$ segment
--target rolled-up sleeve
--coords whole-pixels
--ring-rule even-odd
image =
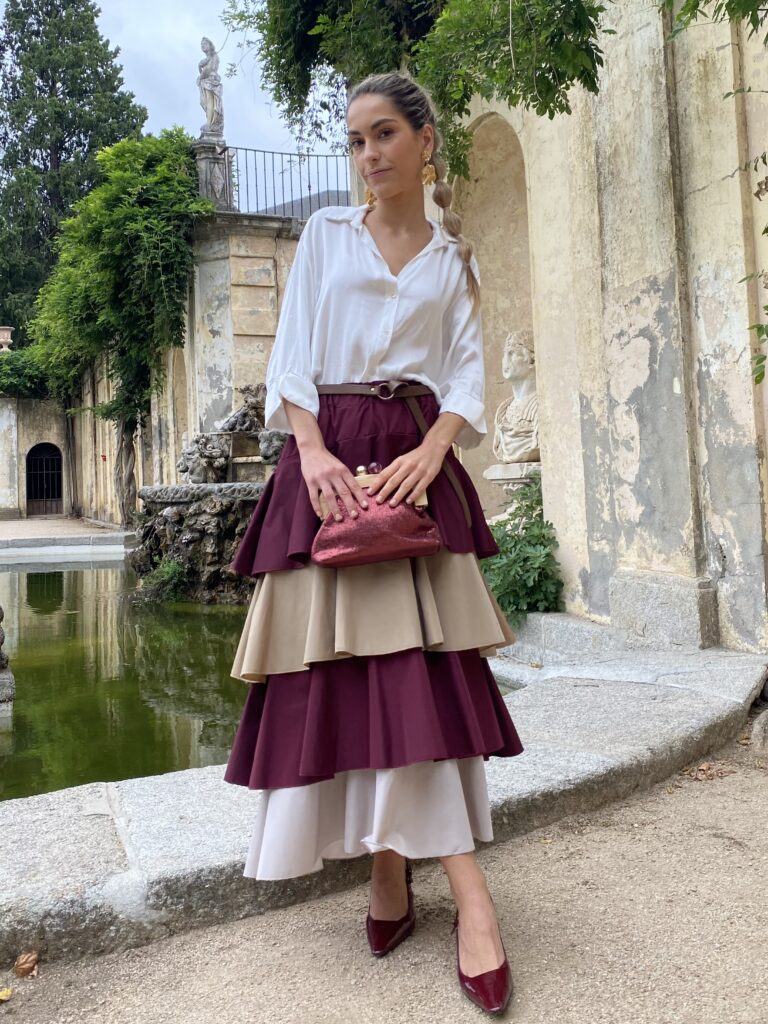
[[[282,403],[283,398],[317,415],[319,410],[318,394],[313,379],[311,345],[316,295],[316,268],[314,256],[313,238],[317,226],[313,215],[307,222],[301,234],[286,285],[275,339],[267,368],[266,379],[265,426],[270,429],[293,433]]]
[[[475,448],[487,432],[485,413],[485,379],[483,341],[480,311],[473,311],[469,293],[462,275],[462,286],[444,314],[445,355],[441,376],[438,383],[442,399],[439,412],[451,412],[463,416],[468,423],[457,436],[456,443],[463,448]],[[472,267],[479,280],[477,264],[473,256]]]

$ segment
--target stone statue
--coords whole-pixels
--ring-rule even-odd
[[[264,429],[264,418],[266,394],[266,385],[261,383],[256,385],[246,385],[240,389],[244,404],[222,423],[217,429],[226,432],[243,432],[256,435],[260,431]]]
[[[527,330],[510,333],[506,338],[502,364],[503,377],[513,384],[513,396],[501,403],[496,412],[493,452],[500,463],[520,463],[540,461],[538,429],[538,400],[536,390],[535,365],[532,331]]]
[[[200,434],[182,448],[182,454],[177,463],[177,468],[185,483],[201,484],[221,482],[225,480],[229,458],[228,444],[226,440],[218,438],[214,435]]]
[[[224,118],[223,113],[223,85],[219,70],[220,60],[213,43],[209,38],[203,37],[200,45],[206,57],[198,63],[199,73],[197,80],[200,97],[200,103],[206,115],[206,122],[201,128],[201,138],[210,137],[223,139]]]
[[[260,453],[264,462],[269,465],[275,465],[277,462],[287,439],[288,435],[279,431],[266,429],[259,432],[258,436]]]

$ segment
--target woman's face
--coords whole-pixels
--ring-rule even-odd
[[[433,152],[433,129],[428,124],[417,132],[388,98],[374,94],[365,94],[352,101],[347,112],[347,121],[349,145],[358,172],[366,184],[379,199],[388,199],[409,190],[422,189],[421,174],[424,163],[422,156],[423,151]]]

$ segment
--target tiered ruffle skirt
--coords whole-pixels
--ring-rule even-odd
[[[472,523],[443,471],[428,489],[430,511],[438,524],[444,546],[435,556],[338,569],[319,567],[310,562],[311,544],[319,524],[310,503],[294,438],[289,437],[250,523],[232,567],[257,581],[231,674],[250,685],[225,777],[230,782],[263,791],[246,863],[246,876],[285,879],[320,869],[324,860],[392,848],[411,859],[471,852],[475,839],[492,839],[483,759],[521,754],[522,745],[485,658],[514,638],[480,571],[478,560],[498,551],[471,480],[451,450],[446,457],[463,487]],[[405,402],[352,395],[321,395],[318,421],[327,448],[351,469],[374,462],[384,465],[420,444],[420,433]],[[440,411],[432,395],[418,398],[428,424]]]

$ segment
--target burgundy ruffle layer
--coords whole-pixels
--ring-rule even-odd
[[[332,778],[336,773],[361,769],[393,768],[424,761],[494,755],[505,757],[521,754],[523,747],[486,660],[476,650],[442,653],[418,650],[315,664],[305,671],[270,676],[266,683],[252,683],[225,773],[226,781],[258,790],[305,785]]]
[[[234,571],[246,576],[301,567],[309,561],[312,543],[320,523],[312,508],[301,471],[299,455],[294,436],[289,435],[275,471],[267,482],[232,564]],[[361,395],[321,395],[318,422],[326,447],[354,472],[357,466],[378,462],[383,466],[421,444],[421,435],[406,402],[400,399],[382,400]],[[470,478],[450,449],[446,457],[463,487],[471,514],[471,528],[466,522],[461,503],[445,473],[441,471],[428,489],[431,514],[437,522],[444,545],[449,551],[462,553],[474,551],[480,559],[497,554],[498,548],[485,520],[481,504]],[[440,412],[435,396],[427,395],[417,398],[428,425],[433,424]]]

